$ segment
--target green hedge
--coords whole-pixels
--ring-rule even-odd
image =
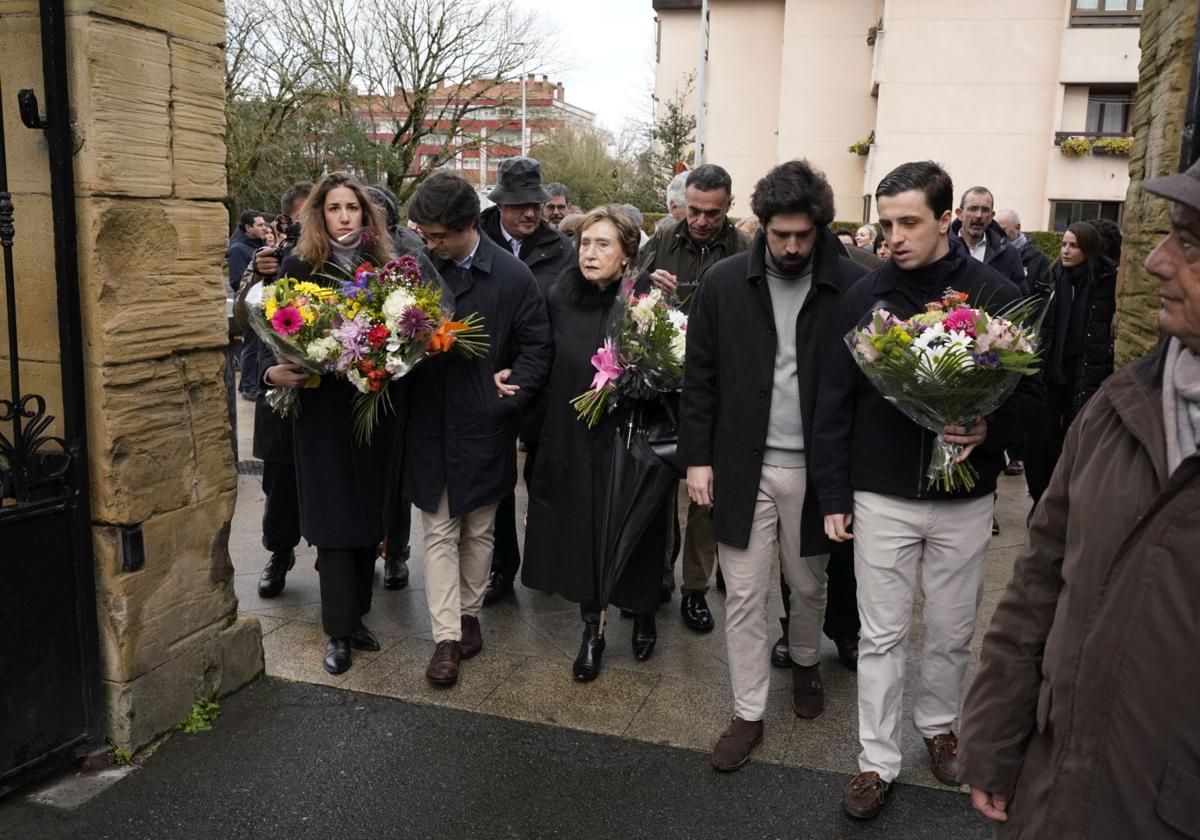
[[[1061,249],[1062,233],[1051,231],[1024,231],[1025,235],[1045,254],[1052,263],[1058,259]]]

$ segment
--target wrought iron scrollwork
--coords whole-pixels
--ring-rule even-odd
[[[0,432],[0,501],[3,505],[22,504],[70,495],[71,491],[68,476],[72,458],[63,439],[46,433],[55,418],[46,413],[46,402],[40,394],[26,394],[18,400],[0,399],[0,423],[12,422],[16,437],[12,440]]]

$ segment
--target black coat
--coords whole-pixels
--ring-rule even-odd
[[[1018,248],[1025,271],[1027,287],[1030,293],[1040,293],[1045,290],[1049,281],[1050,264],[1048,258],[1032,240],[1026,237],[1024,243]]]
[[[543,295],[547,293],[552,285],[566,269],[577,262],[577,256],[569,238],[542,221],[533,235],[522,241],[519,258],[532,272]],[[511,249],[502,232],[498,206],[492,206],[483,211],[480,216],[480,228],[497,246],[511,254]]]
[[[1066,414],[1063,424],[1064,429],[1114,370],[1114,332],[1116,269],[1111,260],[1101,256],[1094,274],[1089,272],[1085,265],[1069,270],[1058,260],[1051,269],[1050,282],[1055,294],[1043,326],[1045,342],[1045,379],[1048,385],[1061,387],[1064,393]]]
[[[265,245],[262,239],[254,237],[248,237],[242,228],[238,228],[231,234],[227,254],[228,268],[229,272],[228,277],[230,286],[235,292],[239,289],[244,273],[252,261],[256,251]]]
[[[1024,296],[1032,293],[1031,280],[1026,279],[1025,267],[1019,251],[1011,245],[1003,228],[993,220],[985,231],[985,256],[984,263],[995,270],[1015,285]],[[961,220],[956,219],[951,225],[950,238],[960,242],[966,249],[966,243],[961,240]]]
[[[712,465],[714,472],[714,533],[719,542],[744,549],[748,543],[759,485],[770,415],[777,344],[775,322],[765,269],[765,239],[760,232],[747,251],[720,261],[708,271],[690,313],[684,385],[681,401],[680,459],[689,466]],[[806,452],[811,452],[819,377],[825,357],[842,347],[837,318],[841,296],[866,270],[846,256],[835,235],[822,229],[815,245],[812,286],[798,316],[796,336],[800,399],[797,409],[802,417]],[[810,479],[802,516],[802,553],[810,555],[828,552],[817,496]]]
[[[590,604],[595,598],[595,577],[598,567],[598,535],[619,415],[606,413],[593,430],[580,420],[570,401],[588,388],[595,372],[590,360],[607,335],[618,283],[602,291],[584,279],[574,266],[551,289],[548,303],[555,347],[554,361],[547,390],[547,410],[530,489],[522,579],[527,587],[557,593],[575,602]],[[656,608],[668,530],[652,526],[637,546],[610,599],[617,606],[637,612],[651,612]],[[663,516],[655,518],[655,523],[666,521]]]
[[[485,505],[499,502],[513,490],[516,480],[516,414],[544,385],[554,354],[544,298],[527,266],[482,234],[470,268],[433,259],[454,296],[455,316],[482,315],[490,344],[488,354],[471,360],[451,352],[434,357],[418,365],[409,375],[408,424],[405,433],[403,495],[423,511],[436,512],[443,491],[448,491],[450,516],[459,516]],[[506,367],[513,371],[508,383],[521,386],[516,396],[499,399],[492,376]]]
[[[883,398],[860,369],[846,345],[828,357],[822,373],[809,466],[824,514],[852,513],[852,491],[861,490],[910,499],[962,499],[993,494],[996,478],[1005,465],[1005,449],[1020,442],[1023,434],[1020,417],[1033,415],[1044,395],[1038,378],[1025,376],[1010,399],[989,419],[987,438],[969,457],[981,476],[973,490],[949,493],[927,489],[927,473],[935,435],[911,420]],[[1020,292],[1012,283],[987,266],[971,257],[960,240],[951,239],[948,255],[921,269],[904,271],[892,260],[860,279],[844,294],[835,330],[842,335],[859,326],[870,312],[881,305],[902,320],[925,310],[927,301],[939,299],[948,287],[969,294],[968,304],[994,310],[1021,298]]]
[[[348,382],[332,375],[324,375],[316,389],[300,389],[300,412],[294,419],[294,453],[299,500],[301,533],[307,541],[318,548],[337,549],[363,548],[375,546],[383,535],[383,507],[389,446],[394,434],[395,414],[382,414],[380,425],[366,445],[358,445],[352,426],[352,405],[357,392]],[[294,254],[284,260],[279,273],[300,280],[328,283],[310,265]],[[401,408],[393,399],[394,412]]]

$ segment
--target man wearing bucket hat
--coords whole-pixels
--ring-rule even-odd
[[[1170,200],[1170,231],[1143,262],[1147,273],[1158,279],[1160,343],[1153,352],[1110,376],[1074,421],[1052,479],[1033,516],[1029,539],[983,643],[980,668],[965,705],[958,759],[958,780],[970,784],[972,806],[997,824],[997,837],[1200,837],[1200,730],[1195,723],[1196,698],[1200,693],[1200,662],[1194,649],[1199,628],[1195,594],[1200,591],[1200,291],[1200,166],[1199,162],[1183,173],[1143,182],[1142,191]]]
[[[511,252],[529,267],[544,296],[562,272],[576,262],[576,254],[570,240],[543,219],[543,209],[551,194],[542,186],[540,162],[529,157],[519,156],[503,160],[498,167],[497,186],[489,192],[488,198],[496,204],[480,214],[480,230],[499,246]],[[509,495],[497,509],[492,568],[483,603],[488,605],[511,593],[520,566],[520,558],[515,521],[515,495]],[[536,398],[518,419],[520,440],[525,444],[526,458],[523,474],[527,481],[532,472],[544,408]]]

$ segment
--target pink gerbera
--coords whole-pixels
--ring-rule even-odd
[[[943,322],[944,328],[948,331],[955,331],[964,333],[972,337],[976,337],[976,319],[974,311],[966,307],[960,307],[949,313]]]
[[[291,306],[287,306],[277,309],[271,319],[273,328],[279,333],[285,335],[293,335],[303,327],[304,322],[303,317],[299,310]]]

